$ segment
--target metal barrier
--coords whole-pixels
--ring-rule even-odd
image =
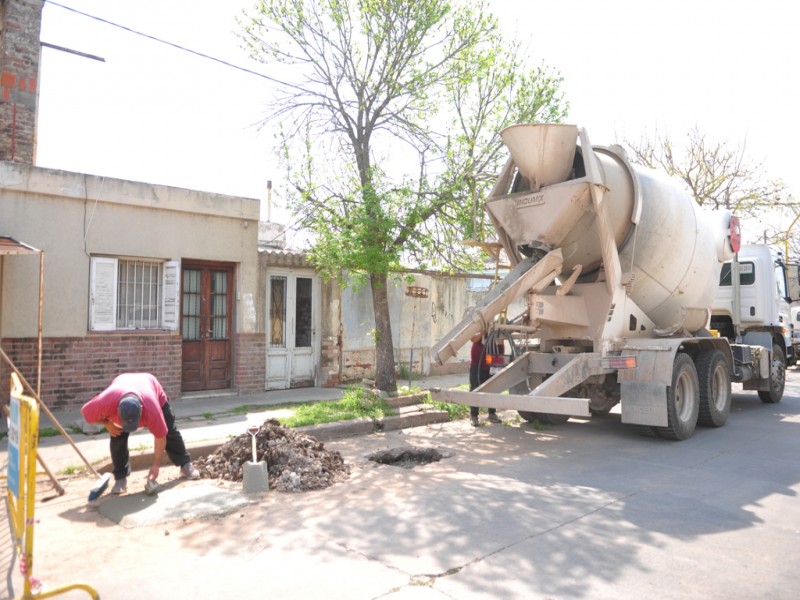
[[[40,590],[41,584],[34,574],[34,540],[36,477],[36,464],[39,424],[39,409],[35,399],[25,395],[19,377],[12,372],[11,379],[11,393],[9,427],[7,493],[8,510],[15,551],[19,556],[20,568],[23,578],[23,594],[18,600],[24,600],[53,597],[75,589],[85,590],[93,599],[98,600],[100,595],[88,584],[74,583],[44,591]]]

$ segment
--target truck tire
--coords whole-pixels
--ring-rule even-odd
[[[717,349],[701,351],[696,358],[695,363],[699,384],[699,408],[698,423],[703,426],[712,427],[719,427],[724,426],[730,414],[731,402],[731,382],[730,369],[724,353]]]
[[[759,390],[758,394],[763,403],[777,403],[781,401],[783,395],[785,384],[786,360],[783,352],[779,345],[773,344],[769,383],[769,390]]]
[[[687,439],[692,436],[697,425],[699,410],[699,385],[697,372],[691,357],[685,353],[680,352],[676,355],[673,365],[672,383],[666,394],[668,418],[668,427],[657,427],[658,433],[660,437],[679,441]]]

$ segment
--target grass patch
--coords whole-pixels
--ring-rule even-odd
[[[395,375],[398,380],[413,380],[422,378],[422,373],[410,372],[408,364],[400,364],[396,370]]]
[[[205,413],[201,413],[201,416],[207,420],[214,420],[216,416],[214,413],[208,412],[203,412]]]
[[[285,427],[298,427],[361,418],[380,418],[396,414],[383,397],[373,393],[357,385],[345,387],[342,400],[336,401],[324,401],[311,404],[302,404],[297,407],[294,416],[278,419]]]
[[[85,466],[78,466],[70,465],[61,470],[58,474],[65,475],[76,475],[85,473],[87,470]]]
[[[45,427],[39,429],[39,438],[54,437],[62,435],[60,429],[53,427]],[[84,433],[82,429],[76,425],[71,425],[64,428],[68,433],[75,434],[82,434]],[[6,435],[0,435],[0,439]]]
[[[409,387],[408,385],[402,385],[397,387],[397,395],[400,396],[412,395],[417,394],[423,392],[419,386],[413,386]]]
[[[445,411],[448,413],[448,420],[450,421],[459,420],[469,415],[470,407],[465,405],[455,404],[435,401],[431,403],[435,409]]]
[[[465,418],[469,415],[470,407],[466,405],[448,403],[435,401],[431,404],[438,410],[442,410],[447,412],[450,421],[459,420]],[[469,384],[468,382],[450,389],[469,391]]]

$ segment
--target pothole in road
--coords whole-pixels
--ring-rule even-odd
[[[393,448],[372,453],[367,458],[372,461],[381,464],[395,466],[410,469],[418,466],[437,462],[443,458],[447,458],[447,455],[434,448],[423,448],[410,446],[404,447]]]

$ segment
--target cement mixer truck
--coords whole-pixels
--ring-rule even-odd
[[[433,360],[441,364],[453,357],[475,334],[484,331],[499,355],[490,356],[493,375],[473,391],[431,390],[434,400],[517,411],[523,419],[551,424],[608,412],[619,404],[622,422],[638,426],[646,433],[681,441],[692,436],[697,426],[722,427],[730,414],[732,382],[742,382],[765,402],[779,402],[783,394],[785,361],[780,335],[768,329],[740,340],[734,331],[711,331],[710,309],[719,285],[721,265],[734,259],[740,247],[739,222],[728,212],[706,212],[672,179],[628,162],[621,147],[591,146],[586,129],[560,124],[513,125],[501,133],[510,155],[484,206],[495,228],[498,240],[510,262],[511,271],[431,350]],[[523,314],[507,315],[508,306],[518,297],[526,298]]]

